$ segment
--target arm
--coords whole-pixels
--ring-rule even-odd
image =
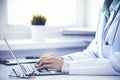
[[[74,60],[78,60],[88,58],[98,58],[97,49],[97,43],[95,38],[90,44],[87,49],[86,49],[82,52],[76,52],[68,55],[62,56],[64,60],[69,60],[67,61],[71,60],[70,61]]]
[[[69,55],[62,56],[64,60],[63,65],[61,71],[64,72],[69,72],[69,68],[71,61],[76,61],[84,59],[97,58],[98,58],[97,49],[97,43],[95,38],[90,44],[87,49],[86,48],[83,52],[79,52],[73,53]]]
[[[110,59],[85,59],[77,61],[70,62],[69,71],[70,74],[77,74],[92,75],[120,75],[120,59],[119,55],[120,57],[120,52],[115,52],[117,53],[114,53],[113,57],[112,55]]]

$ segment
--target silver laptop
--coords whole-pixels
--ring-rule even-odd
[[[32,64],[28,63],[30,64],[23,64],[19,63],[18,59],[17,58],[13,52],[12,49],[8,43],[6,38],[3,34],[2,37],[4,41],[8,47],[10,52],[14,59],[17,63],[18,67],[20,68],[22,72],[22,76],[25,76],[23,77],[28,78],[32,76],[36,76],[47,75],[59,75],[66,74],[68,73],[58,72],[59,71],[45,69],[41,70],[37,70],[35,67],[35,63],[30,63]]]

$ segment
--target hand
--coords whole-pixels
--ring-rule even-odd
[[[44,68],[55,69],[56,71],[60,71],[62,67],[64,61],[63,60],[63,59],[57,56],[53,55],[44,55],[46,56],[42,56],[38,62],[37,62],[35,66],[36,66],[37,69],[46,69]]]

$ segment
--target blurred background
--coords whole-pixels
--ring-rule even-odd
[[[41,13],[48,18],[47,19],[45,26],[46,26],[47,34],[46,38],[47,37],[57,37],[59,36],[58,32],[67,28],[79,28],[77,29],[83,28],[96,30],[97,26],[98,15],[100,10],[100,7],[103,1],[104,0],[0,0],[0,32],[1,32],[5,33],[8,39],[31,39],[31,25],[30,20],[33,14],[36,13]]]

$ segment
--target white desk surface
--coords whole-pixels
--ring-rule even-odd
[[[56,75],[52,76],[42,76],[36,77],[36,80],[120,80],[120,76],[88,76],[74,75]]]
[[[10,74],[12,68],[16,67],[14,66],[7,66],[0,64],[0,80],[120,80],[120,76],[92,76],[78,75],[53,75],[45,76],[47,75],[43,76],[40,76],[34,77],[30,79],[9,79],[8,75]]]
[[[29,79],[8,79],[11,80],[120,80],[120,76],[88,76],[74,75],[52,75],[50,76],[39,76]]]

